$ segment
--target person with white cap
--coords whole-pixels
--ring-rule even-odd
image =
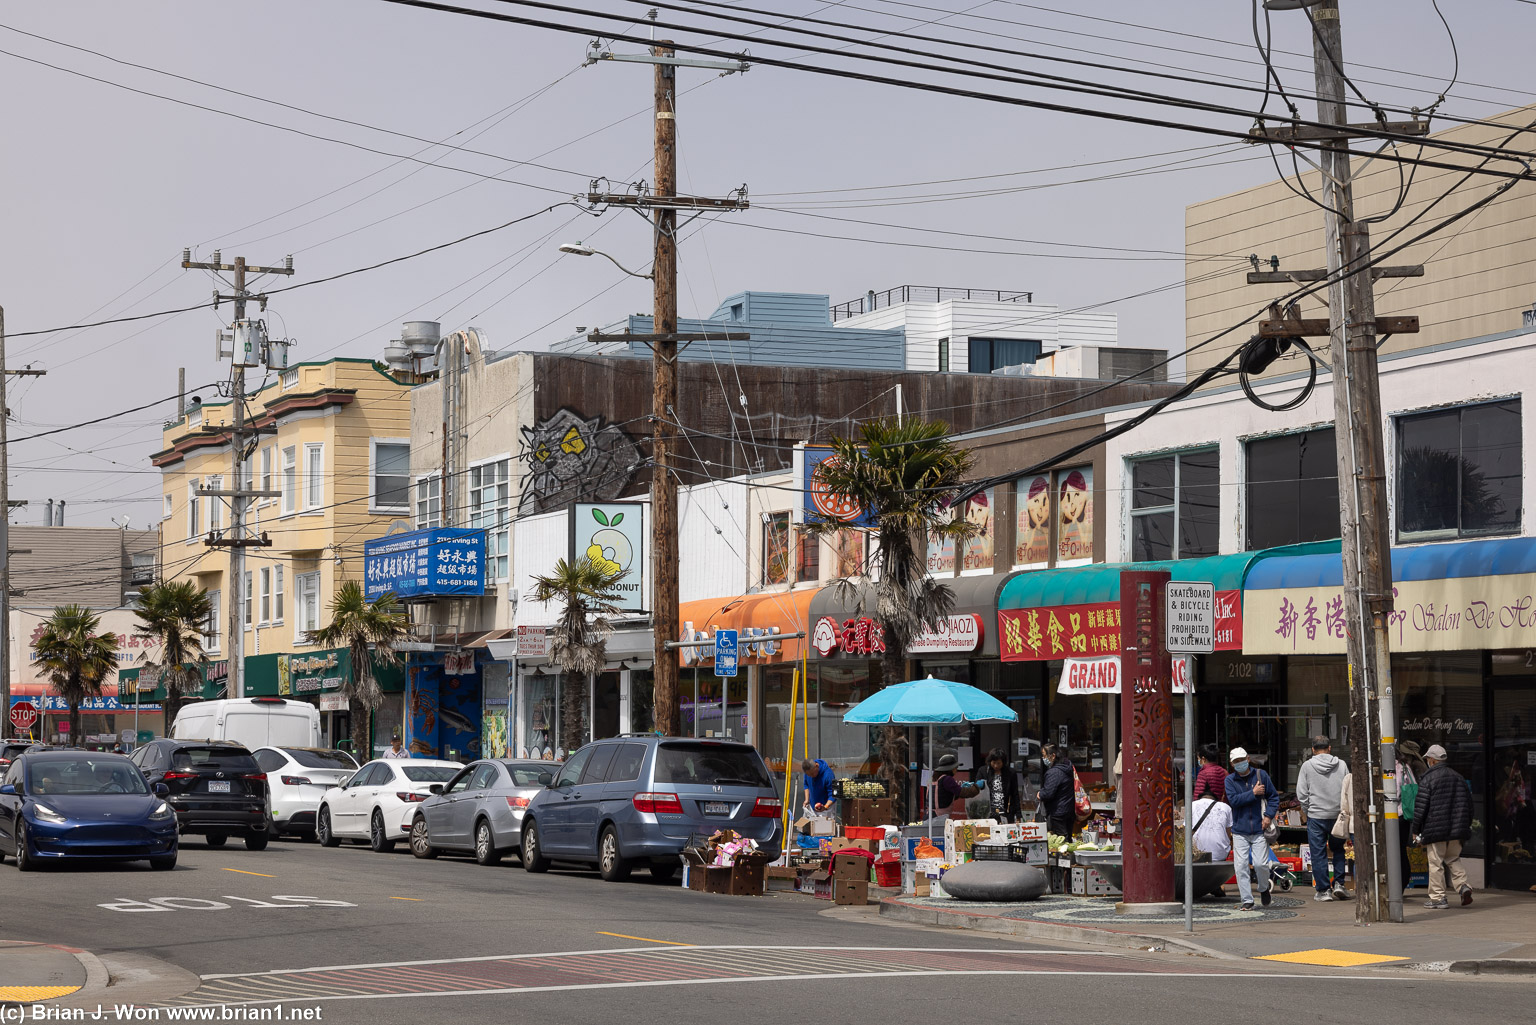
[[[1242,910],[1253,911],[1252,884],[1247,866],[1251,863],[1258,879],[1261,903],[1267,907],[1272,901],[1270,871],[1272,858],[1265,835],[1278,810],[1278,794],[1271,779],[1265,771],[1252,765],[1245,748],[1237,747],[1229,752],[1232,771],[1225,781],[1225,793],[1232,815],[1231,833],[1235,876],[1237,880]]]
[[[1471,888],[1460,860],[1462,844],[1471,837],[1472,804],[1470,789],[1465,779],[1447,764],[1447,752],[1443,746],[1435,743],[1422,753],[1428,770],[1419,778],[1412,823],[1418,841],[1427,852],[1429,898],[1424,907],[1434,910],[1449,908],[1446,893],[1446,875],[1459,893],[1462,907],[1473,903]]]

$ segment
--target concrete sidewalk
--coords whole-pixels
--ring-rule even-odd
[[[1197,902],[1195,932],[1185,933],[1181,916],[1143,918],[1114,914],[1114,899],[1051,897],[1023,904],[977,904],[949,899],[894,897],[881,901],[880,915],[902,921],[1007,934],[1044,940],[1071,941],[1123,948],[1161,948],[1224,958],[1267,958],[1326,949],[1344,954],[1317,956],[1305,963],[1360,962],[1362,958],[1383,959],[1378,966],[1490,973],[1504,971],[1536,973],[1536,896],[1516,892],[1478,891],[1471,907],[1434,911],[1424,908],[1423,890],[1410,892],[1403,923],[1356,926],[1354,902],[1314,902],[1309,888],[1299,887],[1291,893],[1278,895],[1269,911],[1240,912],[1235,899]]]
[[[89,986],[106,988],[108,976],[100,961],[85,951],[63,946],[29,942],[0,940],[0,1004],[23,1003],[67,997],[85,990]]]

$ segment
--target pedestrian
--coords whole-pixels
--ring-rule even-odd
[[[974,782],[959,781],[954,773],[962,770],[956,755],[949,753],[942,756],[936,766],[934,780],[936,789],[935,816],[962,819],[968,817],[962,801],[976,796],[982,792],[981,784]],[[956,808],[957,801],[960,806]]]
[[[990,817],[1002,823],[1021,822],[1021,797],[1017,775],[1009,765],[1006,753],[1002,748],[995,748],[987,755],[987,767],[979,777],[977,781],[988,801]]]
[[[1331,741],[1327,736],[1317,735],[1312,742],[1313,756],[1302,765],[1299,772],[1296,795],[1307,817],[1307,831],[1316,901],[1345,900],[1349,896],[1344,886],[1345,866],[1345,845],[1343,840],[1331,835],[1341,813],[1342,784],[1349,771],[1347,763],[1331,754]],[[1329,856],[1331,852],[1333,877],[1331,887],[1329,880]]]
[[[1242,910],[1253,911],[1252,883],[1248,869],[1250,863],[1258,879],[1261,904],[1268,907],[1272,900],[1270,870],[1272,859],[1265,835],[1278,809],[1278,795],[1271,779],[1265,771],[1253,766],[1245,749],[1238,747],[1229,752],[1232,771],[1225,779],[1225,795],[1233,816],[1232,831],[1233,857]]]
[[[1076,773],[1065,746],[1048,744],[1042,747],[1042,756],[1048,764],[1039,794],[1039,800],[1045,811],[1049,832],[1069,839],[1076,833],[1077,819],[1075,801]]]
[[[1232,810],[1225,802],[1207,793],[1193,802],[1191,809],[1195,849],[1209,854],[1212,861],[1226,861],[1232,854]]]
[[[1400,817],[1403,823],[1402,842],[1399,846],[1401,880],[1404,891],[1411,888],[1412,869],[1409,857],[1409,848],[1413,846],[1412,837],[1414,832],[1412,822],[1418,789],[1418,781],[1427,770],[1419,743],[1412,740],[1402,740],[1397,745],[1396,777],[1400,802]]]
[[[1462,907],[1473,903],[1473,896],[1460,857],[1462,844],[1471,837],[1472,802],[1470,789],[1465,779],[1447,764],[1447,752],[1437,743],[1423,752],[1427,770],[1419,780],[1417,796],[1412,820],[1417,842],[1424,846],[1427,854],[1429,898],[1424,907],[1435,910],[1447,909],[1446,874],[1459,893]]]
[[[383,753],[382,758],[396,760],[411,758],[409,751],[402,747],[402,740],[398,733],[391,734],[391,746]]]
[[[835,773],[823,759],[806,759],[801,766],[804,784],[804,810],[806,815],[815,816],[832,816],[835,811],[836,798],[832,791],[836,780]]]
[[[1199,750],[1200,767],[1195,778],[1193,789],[1193,797],[1197,799],[1203,796],[1209,796],[1218,801],[1225,802],[1225,780],[1228,774],[1221,762],[1218,747],[1211,742],[1201,746]]]

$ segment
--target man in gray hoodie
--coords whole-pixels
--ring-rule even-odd
[[[1320,734],[1313,739],[1313,756],[1303,764],[1298,774],[1297,797],[1306,815],[1312,874],[1316,890],[1315,901],[1346,900],[1349,896],[1343,885],[1345,871],[1344,839],[1332,836],[1332,830],[1341,810],[1341,790],[1344,777],[1350,772],[1346,763],[1331,754],[1331,740]],[[1331,888],[1328,876],[1328,855],[1332,851],[1333,877]]]

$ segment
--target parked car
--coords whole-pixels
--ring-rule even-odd
[[[760,755],[751,745],[729,741],[632,735],[589,743],[569,758],[548,785],[534,797],[524,816],[521,835],[523,868],[531,872],[546,872],[552,860],[595,863],[606,881],[625,879],[636,864],[645,862],[656,879],[669,879],[680,867],[679,855],[692,836],[728,828],[754,840],[770,855],[777,858],[782,800]]]
[[[183,706],[170,730],[170,738],[188,740],[228,740],[243,744],[249,749],[267,746],[319,747],[321,743],[320,713],[317,707],[307,702],[276,697],[258,697],[200,701]]]
[[[27,741],[12,741],[0,743],[0,774],[2,774],[14,760],[33,746],[33,742]]]
[[[71,859],[119,860],[148,860],[156,870],[174,869],[178,852],[177,817],[166,799],[166,785],[150,786],[128,757],[109,753],[58,751],[17,755],[5,772],[0,787],[0,853],[12,854],[19,870],[29,871],[44,861]]]
[[[248,849],[259,852],[268,845],[270,816],[267,780],[246,746],[226,741],[193,741],[161,738],[137,748],[128,759],[140,768],[150,785],[163,784],[168,788],[168,801],[175,813],[181,834],[202,835],[210,847],[223,846],[230,836],[242,836]]]
[[[367,840],[374,851],[385,852],[393,849],[401,831],[399,827],[408,806],[425,802],[431,795],[431,785],[449,783],[463,766],[459,761],[414,759],[379,759],[366,763],[346,784],[326,790],[317,812],[316,837],[322,846],[335,847],[344,839]]]
[[[252,752],[257,764],[266,775],[270,797],[271,831],[275,837],[286,834],[308,836],[314,835],[317,811],[324,793],[330,788],[345,782],[358,771],[358,763],[346,752],[334,749],[305,747],[262,747]]]
[[[481,865],[497,864],[505,853],[520,851],[522,818],[531,801],[560,768],[558,761],[490,760],[473,761],[445,785],[432,785],[433,795],[418,805],[408,805],[400,829],[408,833],[412,854],[419,858],[429,859],[444,851],[472,853]]]

